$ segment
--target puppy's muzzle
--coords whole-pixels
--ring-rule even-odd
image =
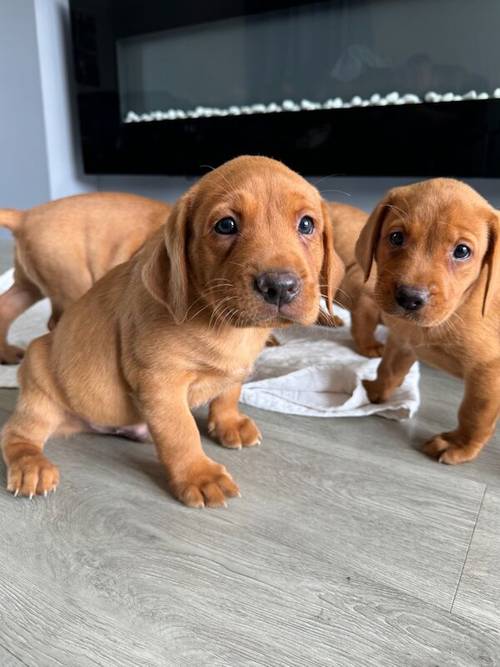
[[[428,289],[404,285],[401,285],[396,288],[395,295],[395,299],[398,305],[407,311],[413,312],[419,310],[427,304],[429,300],[429,293]]]
[[[266,302],[279,307],[293,301],[300,291],[300,280],[294,273],[288,272],[264,272],[255,277],[254,284],[254,289]]]

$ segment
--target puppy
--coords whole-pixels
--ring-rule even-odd
[[[498,213],[472,188],[456,180],[439,178],[391,190],[373,212],[363,230],[356,247],[358,261],[368,279],[375,259],[377,272],[374,294],[390,333],[376,379],[364,383],[371,402],[384,402],[402,382],[407,372],[417,357],[465,380],[465,394],[458,416],[458,428],[435,436],[423,446],[426,453],[444,463],[455,464],[474,459],[493,434],[500,408],[500,229]]]
[[[363,272],[357,261],[355,255],[355,248],[357,240],[368,218],[368,214],[361,210],[352,206],[333,202],[328,202],[331,223],[333,227],[335,240],[335,248],[345,267],[345,275],[335,297],[337,303],[351,312],[351,330],[356,350],[361,354],[368,357],[377,357],[382,355],[384,346],[375,337],[376,326],[381,322],[381,313],[373,298],[372,292],[375,282],[374,274],[366,284]],[[321,312],[317,323],[324,325],[341,325],[343,321],[337,318],[333,321],[329,315]]]
[[[14,285],[0,296],[0,364],[16,364],[22,357],[25,351],[7,343],[8,328],[19,315],[36,302],[45,297],[51,299],[52,315],[49,321],[49,329],[53,328],[67,306],[75,301],[112,267],[129,259],[138,249],[149,235],[165,222],[171,207],[164,203],[133,195],[114,193],[91,193],[64,198],[24,211],[0,209],[0,225],[10,228],[15,238]]]
[[[262,437],[253,421],[238,411],[239,388],[273,328],[296,323],[313,324],[318,315],[320,296],[319,282],[325,283],[329,306],[342,275],[342,265],[333,248],[333,234],[326,209],[317,190],[283,164],[267,158],[244,156],[233,160],[206,175],[179,200],[167,222],[131,260],[113,269],[64,313],[55,330],[31,343],[19,373],[21,390],[16,410],[5,426],[2,441],[4,459],[8,467],[8,489],[16,495],[46,494],[58,485],[59,471],[42,453],[44,443],[52,434],[88,429],[89,424],[124,428],[146,421],[174,496],[190,507],[224,506],[226,497],[239,495],[238,487],[224,467],[209,459],[202,450],[200,436],[190,408],[209,402],[209,431],[225,446],[235,448],[259,444]]]

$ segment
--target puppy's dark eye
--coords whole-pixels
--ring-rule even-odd
[[[314,230],[314,223],[313,219],[309,216],[303,216],[300,220],[298,225],[298,229],[299,233],[306,235],[311,235]]]
[[[402,231],[395,231],[390,234],[389,239],[390,244],[395,247],[401,247],[405,241],[405,237]]]
[[[464,260],[469,258],[471,254],[471,250],[467,245],[463,244],[458,244],[455,248],[453,252],[453,257],[458,260]]]
[[[231,217],[225,217],[220,220],[216,223],[214,227],[214,231],[219,234],[226,235],[230,235],[238,233],[238,228],[235,220]]]

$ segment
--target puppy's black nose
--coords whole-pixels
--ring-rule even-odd
[[[396,288],[395,299],[399,306],[408,311],[417,311],[427,304],[429,299],[429,291],[424,288],[413,287],[404,285],[402,285]]]
[[[300,283],[298,277],[294,274],[290,272],[265,272],[260,274],[255,278],[254,285],[254,289],[263,297],[266,302],[279,306],[283,304],[288,304],[296,297],[300,290]]]

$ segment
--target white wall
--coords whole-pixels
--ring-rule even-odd
[[[68,0],[34,0],[42,92],[43,114],[46,140],[50,195],[52,199],[96,189],[96,180],[94,176],[85,175],[81,167],[77,114],[72,79],[72,58],[71,49]]]
[[[26,208],[50,199],[50,191],[42,105],[42,95],[33,0],[1,0],[0,5],[0,202],[2,207]]]

